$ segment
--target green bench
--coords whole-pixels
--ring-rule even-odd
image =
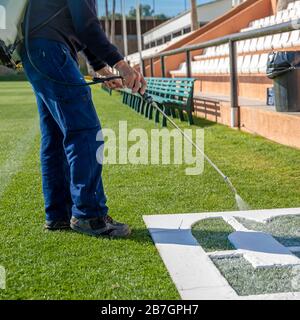
[[[101,86],[102,90],[106,91],[109,95],[112,95],[112,91],[114,91],[106,86],[104,85],[106,84],[102,84]]]
[[[189,78],[146,78],[148,86],[147,90],[147,94],[151,96],[158,107],[162,110],[169,116],[177,117],[177,113],[181,121],[185,121],[184,113],[186,113],[190,124],[194,123],[193,117],[194,105],[194,85],[195,79]],[[142,99],[140,95],[134,94],[129,90],[122,90],[123,96],[123,103],[129,106],[149,119],[155,118],[155,122],[159,124],[161,114],[153,105],[149,104]],[[167,120],[163,115],[162,120],[162,124],[165,128],[167,124]],[[155,116],[152,114],[155,110]]]

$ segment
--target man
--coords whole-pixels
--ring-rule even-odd
[[[131,233],[128,225],[116,222],[108,215],[108,209],[102,181],[102,166],[97,162],[96,155],[101,143],[96,141],[97,134],[101,128],[92,100],[90,87],[86,86],[79,86],[63,85],[58,82],[74,84],[84,84],[85,80],[81,74],[76,59],[77,51],[83,51],[89,62],[97,73],[104,76],[111,75],[107,66],[115,67],[123,78],[126,86],[136,92],[140,89],[143,94],[147,85],[141,74],[134,70],[124,61],[122,56],[117,50],[107,39],[98,20],[95,0],[31,0],[31,4],[28,10],[30,35],[27,48],[22,48],[22,62],[28,78],[31,83],[36,96],[40,118],[41,136],[41,156],[43,191],[44,195],[46,216],[46,229],[53,230],[59,230],[71,227],[75,231],[93,236],[126,237]],[[107,84],[114,89],[123,85],[121,81],[113,81]],[[42,28],[34,29],[52,16],[56,16]]]

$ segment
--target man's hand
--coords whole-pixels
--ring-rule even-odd
[[[132,89],[132,92],[135,93],[139,92],[143,95],[145,93],[147,86],[147,84],[142,74],[131,67],[130,67],[126,61],[123,60],[119,62],[114,66],[119,72],[121,77],[122,76],[123,77],[125,86],[130,89]]]
[[[112,89],[119,89],[124,87],[121,79],[118,79],[114,80],[108,81],[104,83],[107,88]],[[101,69],[96,72],[99,76],[104,77],[108,77],[117,76],[111,72],[109,68],[109,67],[105,66],[107,67],[105,67]]]

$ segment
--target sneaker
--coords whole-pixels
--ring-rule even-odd
[[[122,238],[128,237],[130,235],[131,231],[128,225],[120,223],[115,221],[109,216],[100,217],[89,219],[78,219],[72,216],[71,223],[71,229],[80,233],[86,234],[92,236],[99,237]]]
[[[68,220],[63,220],[59,221],[46,221],[44,228],[47,230],[54,231],[70,229],[70,221]]]

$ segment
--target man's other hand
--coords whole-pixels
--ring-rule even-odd
[[[139,92],[143,95],[145,93],[147,86],[147,84],[142,74],[128,65],[127,61],[122,60],[115,65],[115,67],[119,72],[121,77],[122,76],[123,77],[125,86],[130,89],[132,89],[132,92],[135,93]]]
[[[121,79],[117,79],[115,80],[107,81],[104,83],[107,88],[112,89],[120,89],[124,87]],[[110,77],[117,76],[111,72],[108,66],[105,67],[95,72],[101,77]]]

